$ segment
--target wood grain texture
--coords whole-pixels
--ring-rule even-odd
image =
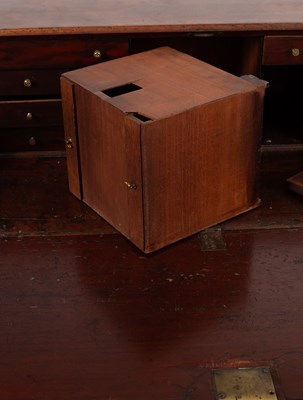
[[[67,168],[69,179],[69,189],[77,198],[82,199],[83,194],[82,191],[81,170],[80,166],[79,151],[78,137],[76,117],[76,108],[74,94],[74,88],[72,83],[65,79],[61,79],[62,104],[64,128],[65,143],[69,143],[70,147],[66,147],[67,153]]]
[[[125,192],[121,188],[121,182],[126,180],[128,164],[139,171],[142,165],[142,182],[137,172],[134,177],[137,188],[133,197],[141,201],[132,206],[134,219],[140,227],[144,225],[140,248],[147,252],[152,251],[257,206],[258,202],[257,184],[258,152],[261,132],[264,83],[255,78],[257,84],[252,80],[239,78],[171,48],[164,47],[64,74],[64,79],[72,80],[76,89],[76,103],[80,145],[80,156],[83,190],[83,200],[129,238],[133,234],[124,230],[130,219],[126,204]],[[133,142],[132,153],[124,153],[127,141]],[[129,130],[125,130],[131,116],[138,120]],[[139,204],[145,215],[137,212]]]
[[[62,35],[53,37],[48,35],[38,37],[33,40],[27,36],[10,38],[4,37],[0,38],[1,70],[38,69],[66,69],[79,68],[85,66],[127,55],[128,51],[128,42],[126,39],[122,40],[110,40],[104,41],[104,37],[96,35],[93,36],[89,35],[68,36]],[[94,58],[94,50],[98,50],[102,53],[100,58]]]
[[[260,197],[262,201],[261,206],[257,209],[253,211],[232,219],[220,225],[223,230],[227,229],[229,230],[254,229],[261,230],[299,228],[303,227],[303,205],[302,198],[295,193],[290,191],[287,181],[289,177],[303,170],[303,151],[282,151],[264,152],[262,155],[262,161],[260,187]]]
[[[132,37],[130,45],[130,53],[137,53],[161,47],[167,46],[190,55],[205,62],[238,76],[245,74],[254,74],[259,76],[259,70],[260,54],[262,50],[263,39],[261,35],[251,36],[239,33],[236,35],[212,35],[212,33],[201,35],[172,34],[160,34],[151,36],[147,35],[144,37]]]
[[[65,157],[46,153],[12,153],[0,156],[0,185],[1,189],[0,204],[1,215],[0,224],[0,238],[27,236],[89,235],[96,234],[104,235],[118,232],[108,224],[89,207],[75,198],[68,190],[67,170]],[[222,232],[239,230],[246,231],[278,229],[298,229],[303,227],[303,204],[301,196],[288,190],[286,179],[303,169],[303,152],[294,152],[288,153],[263,153],[261,167],[260,196],[262,200],[260,207],[222,224],[215,229],[222,228]],[[7,135],[0,133],[1,149],[9,145]],[[37,132],[38,140],[47,133],[44,128],[41,135]]]
[[[144,247],[141,169],[140,123],[127,118],[123,112],[97,96],[79,86],[75,85],[75,93],[77,116],[77,122],[81,175],[81,182],[83,190],[83,201],[132,241],[139,247]],[[136,184],[136,189],[129,189],[127,184]]]
[[[59,69],[46,69],[42,70],[36,69],[23,69],[22,64],[18,64],[22,69],[20,70],[6,70],[0,72],[0,95],[1,99],[36,98],[55,97],[60,98],[60,83],[59,83],[61,74],[67,70]],[[24,84],[24,80],[30,79],[31,84],[28,88]]]
[[[0,241],[1,289],[0,317],[1,327],[0,345],[1,349],[0,379],[2,395],[8,400],[21,400],[38,397],[46,400],[91,399],[142,400],[169,399],[214,400],[214,394],[211,373],[212,368],[237,368],[269,365],[274,372],[274,382],[277,387],[281,384],[279,398],[303,399],[302,367],[303,363],[302,324],[303,297],[302,292],[303,271],[302,266],[302,230],[279,230],[262,232],[230,233],[225,234],[227,250],[202,252],[198,237],[189,239],[147,257],[119,235],[42,238],[17,238]]]
[[[227,101],[221,100],[170,118],[143,127],[142,140],[143,174],[145,178],[144,192],[145,206],[146,242],[151,250],[187,236],[202,229],[218,223],[258,206],[258,147],[261,128],[262,112],[262,103],[255,91],[244,96],[243,93],[230,97]]]
[[[124,83],[133,82],[143,89],[135,91],[124,96],[118,96],[107,101],[125,112],[131,112],[135,111],[148,117],[153,120],[159,120],[217,100],[221,98],[226,98],[240,92],[249,92],[253,87],[237,77],[194,58],[170,48],[164,47],[114,61],[109,64],[103,64],[101,69],[96,68],[92,71],[99,71],[101,77],[105,72],[105,79],[97,83],[109,87],[109,81],[106,76],[110,71],[119,81],[123,79]]]
[[[143,89],[128,93],[124,96],[119,96],[110,98],[106,97],[107,101],[124,112],[138,112],[152,119],[159,119],[171,116],[190,108],[211,102],[240,92],[248,92],[252,90],[252,85],[235,76],[195,58],[168,47],[163,47],[137,54],[74,71],[67,72],[64,76],[103,98],[102,91],[132,83]]]
[[[63,126],[35,127],[30,127],[20,126],[17,128],[6,128],[0,129],[0,150],[2,154],[6,153],[14,155],[15,154],[22,156],[23,152],[29,152],[30,155],[35,151],[39,153],[44,151],[47,155],[51,150],[55,155],[58,150],[63,151],[65,147],[64,144],[64,139]],[[27,172],[31,175],[30,171]]]
[[[27,128],[61,126],[63,125],[62,114],[61,100],[27,100],[25,101],[4,101],[0,102],[0,107],[1,129],[21,127]],[[32,115],[31,119],[27,119],[28,112]]]
[[[109,225],[86,205],[69,192],[68,184],[66,159],[62,152],[61,156],[45,152],[35,153],[31,152],[15,153],[10,153],[0,156],[1,173],[0,178],[0,185],[1,189],[0,204],[1,215],[0,222],[0,234],[1,240],[6,237],[63,235],[93,234],[100,235],[116,233],[116,230]],[[50,137],[50,133],[43,130],[41,134],[37,133],[37,146],[39,149],[39,143],[45,136]],[[2,138],[1,133],[1,150],[6,137]],[[34,134],[27,132],[28,136]],[[7,147],[11,143],[8,141]]]
[[[268,36],[264,38],[263,59],[263,65],[303,65],[303,36]],[[293,49],[299,50],[299,54],[293,55],[292,52]]]
[[[107,0],[70,0],[66,1],[56,0],[47,3],[36,0],[29,0],[25,2],[18,0],[3,0],[0,7],[0,35],[25,35],[76,33],[118,33],[183,31],[224,30],[232,31],[271,30],[294,30],[303,28],[303,3],[299,0],[243,0],[239,1],[233,0],[191,0],[187,2],[180,0],[169,0],[164,2],[160,0],[149,1],[145,0],[121,0],[114,2]]]

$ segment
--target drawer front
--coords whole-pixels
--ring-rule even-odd
[[[105,61],[124,56],[128,54],[128,42],[124,40],[116,41],[107,41],[101,40],[99,36],[88,35],[79,37],[69,36],[36,37],[12,38],[4,38],[0,39],[0,52],[1,60],[0,69],[27,69],[36,68],[40,69],[45,68],[49,69],[58,68],[71,69],[93,64],[101,61]]]
[[[24,97],[22,98],[40,96],[51,96],[56,95],[56,97],[60,97],[60,76],[65,70],[21,70],[19,71],[0,71],[0,98],[7,98]]]
[[[263,65],[294,65],[303,64],[303,36],[268,36],[264,38],[263,57]]]
[[[49,127],[45,128],[24,128],[0,129],[0,153],[9,152],[16,152],[39,151],[45,151],[64,150],[64,138],[63,127]]]
[[[0,129],[9,128],[30,128],[59,126],[63,126],[61,100],[49,100],[43,101],[22,101],[0,102]]]

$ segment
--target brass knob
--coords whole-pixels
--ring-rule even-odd
[[[28,78],[26,78],[23,83],[25,87],[30,87],[32,84],[31,80]]]
[[[300,54],[300,49],[296,48],[292,48],[292,54],[294,57],[298,57]]]
[[[137,187],[136,183],[131,182],[133,183],[131,183],[126,181],[124,182],[126,186],[130,189],[136,190],[137,188]]]
[[[73,147],[73,143],[71,138],[67,138],[65,142],[66,143],[66,147],[69,149],[72,149]]]
[[[100,50],[95,50],[93,54],[94,58],[99,59],[102,57],[102,54]]]
[[[37,142],[36,141],[35,137],[30,137],[29,142],[28,140],[29,145],[34,146],[35,146]]]
[[[26,115],[26,119],[29,121],[33,119],[33,117],[32,113],[28,112]]]

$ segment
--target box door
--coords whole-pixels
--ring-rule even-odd
[[[140,152],[140,124],[129,118],[125,113],[103,100],[105,96],[102,92],[95,94],[79,86],[75,86],[75,100],[77,104],[77,117],[79,152],[81,171],[81,179],[83,195],[83,201],[139,247],[143,246],[143,228],[142,195]]]

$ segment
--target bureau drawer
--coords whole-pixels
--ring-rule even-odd
[[[1,60],[0,69],[28,69],[35,68],[40,69],[45,68],[49,69],[56,68],[62,68],[67,69],[76,68],[124,56],[128,54],[128,42],[124,40],[106,41],[99,36],[93,35],[86,35],[82,36],[55,36],[37,37],[5,38],[0,39],[0,52]]]
[[[61,150],[63,151],[65,147],[63,127],[45,127],[41,128],[37,127],[35,128],[24,128],[0,129],[0,153],[11,152],[46,151]]]
[[[294,65],[303,64],[303,36],[268,36],[264,38],[263,55],[263,65]]]
[[[60,97],[60,77],[64,70],[31,70],[9,71],[0,71],[0,98],[18,97],[53,96]]]
[[[43,101],[39,100],[40,101],[16,101],[0,102],[0,129],[7,128],[22,128],[20,127],[29,128],[42,127],[59,126],[63,126],[62,117],[62,109],[60,100],[47,100]]]

